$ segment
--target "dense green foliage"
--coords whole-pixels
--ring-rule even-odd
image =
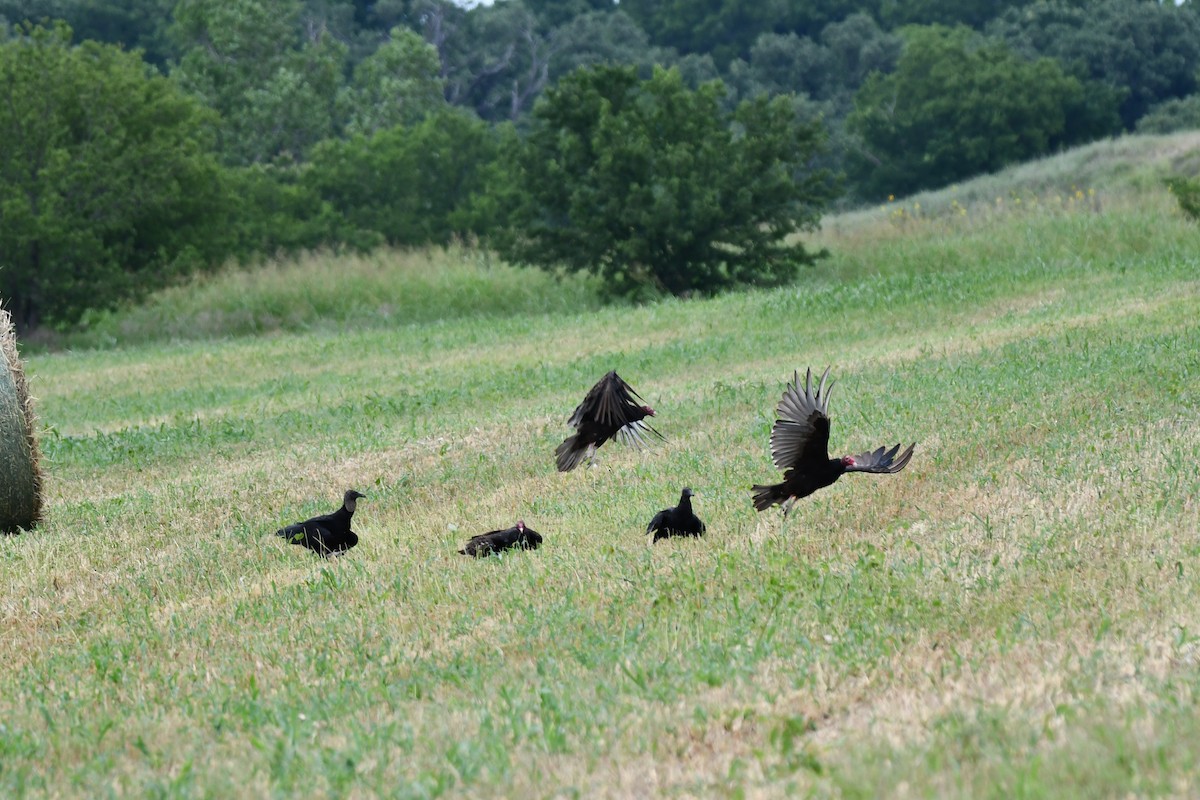
[[[1115,109],[1092,109],[1085,86],[1049,58],[1025,62],[1002,44],[980,42],[966,29],[933,27],[910,29],[907,45],[893,74],[872,73],[856,97],[856,109],[847,124],[862,139],[862,149],[850,166],[865,194],[876,197],[905,194],[994,170],[1054,148],[1106,134],[1116,129]]]
[[[602,67],[574,72],[550,91],[534,111],[534,123],[521,156],[522,201],[514,213],[512,234],[502,241],[500,254],[516,262],[597,273],[618,294],[640,294],[648,289],[677,295],[744,284],[776,285],[793,278],[797,267],[813,260],[799,242],[786,240],[795,232],[813,229],[830,192],[827,175],[808,166],[820,143],[818,128],[796,122],[791,105],[784,98],[744,100],[729,115],[720,110],[725,88],[717,81],[690,91],[677,71],[657,69],[650,79],[641,81],[632,67]]]
[[[1185,98],[1168,100],[1156,106],[1138,121],[1136,128],[1139,133],[1170,133],[1179,131],[1200,129],[1200,94],[1193,94]]]
[[[1120,112],[1123,125],[1129,131],[1149,109],[1162,102],[1195,93],[1200,79],[1196,64],[1200,63],[1200,15],[1192,2],[1184,6],[1150,0],[1098,0],[1084,4],[1062,0],[1043,0],[1019,12],[1009,12],[998,19],[991,31],[1022,52],[1055,58],[1064,68],[1082,79],[1104,85],[1121,98]]]
[[[235,242],[230,253],[245,260],[256,255],[274,256],[325,247],[359,249],[367,249],[383,243],[383,235],[352,226],[329,202],[323,202],[307,176],[312,170],[311,166],[256,164],[229,170],[225,182],[231,191],[226,203],[230,217],[229,228]]]
[[[138,56],[92,41],[76,48],[69,45],[70,30],[62,26],[24,29],[21,35],[0,46],[0,251],[0,296],[6,299],[19,328],[26,329],[42,322],[72,322],[88,309],[101,308],[160,286],[173,274],[222,254],[227,244],[219,227],[223,194],[219,169],[211,148],[211,115],[174,83],[150,72]]]
[[[0,39],[5,25],[17,25],[24,21],[37,23],[57,19],[66,21],[73,32],[75,41],[94,41],[122,45],[128,50],[140,49],[148,62],[161,68],[177,52],[172,45],[168,34],[172,13],[179,0],[0,0]]]
[[[838,0],[748,3],[743,0],[504,1],[470,7],[447,0],[0,0],[0,43],[29,38],[20,20],[64,20],[74,29],[70,43],[117,44],[212,112],[194,116],[192,138],[212,144],[222,168],[207,188],[227,218],[218,233],[204,232],[205,224],[181,225],[169,242],[156,243],[173,276],[178,269],[311,248],[339,249],[490,236],[504,226],[526,191],[553,191],[513,181],[511,138],[536,128],[536,101],[581,67],[629,66],[644,80],[657,68],[676,69],[689,89],[720,79],[729,90],[720,100],[721,119],[738,129],[732,113],[739,103],[764,96],[790,104],[797,120],[821,126],[826,146],[807,166],[845,175],[843,206],[930,186],[1122,130],[1177,130],[1196,124],[1197,69],[1200,58],[1200,4],[1125,0],[1008,0],[1001,2]],[[450,122],[447,140],[466,135],[464,152],[449,156],[430,133],[426,118]],[[18,93],[8,113],[17,118],[39,114],[38,96]],[[360,171],[372,158],[378,164],[401,164],[407,189],[383,174]],[[140,184],[157,178],[136,170],[125,178],[136,196],[175,191]],[[101,222],[75,219],[75,235],[96,237]],[[496,128],[488,137],[451,110]],[[79,315],[76,310],[43,318],[61,325]],[[359,171],[361,187],[347,186],[345,169]],[[72,103],[60,90],[46,95],[53,102]]]
[[[390,33],[390,38],[355,67],[353,79],[338,95],[338,115],[348,133],[371,133],[400,125],[420,122],[427,115],[443,108],[443,82],[436,50],[411,29],[397,28]]]
[[[1178,177],[1168,180],[1167,184],[1178,202],[1181,210],[1191,219],[1200,223],[1200,179],[1192,179]]]
[[[182,86],[221,114],[220,147],[230,164],[302,161],[311,146],[334,133],[334,105],[342,81],[341,68],[345,47],[324,32],[304,40],[297,28],[299,0],[266,3],[261,0],[182,0],[176,8],[174,35],[190,44],[172,74]]]
[[[458,236],[485,234],[498,224],[501,211],[493,201],[497,185],[505,185],[506,177],[499,172],[503,155],[518,145],[511,127],[493,127],[466,113],[448,110],[408,127],[387,128],[372,135],[323,142],[313,151],[311,168],[305,171],[302,180],[323,202],[362,236],[376,234],[391,245],[445,244]]]

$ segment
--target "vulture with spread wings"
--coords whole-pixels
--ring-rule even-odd
[[[808,369],[804,388],[801,392],[797,371],[787,386],[779,405],[770,440],[772,457],[776,467],[784,472],[784,481],[778,484],[752,486],[755,510],[761,511],[781,502],[787,515],[795,501],[832,484],[845,472],[864,472],[894,475],[906,467],[914,453],[915,442],[900,453],[900,443],[889,449],[884,447],[857,455],[830,459],[828,451],[830,427],[827,404],[833,381],[826,387],[827,367],[815,392],[812,387],[812,371]]]
[[[639,448],[645,441],[647,433],[664,438],[644,420],[656,414],[648,405],[634,401],[643,399],[614,371],[610,371],[594,385],[569,419],[569,424],[578,431],[562,442],[556,450],[557,470],[564,472],[573,470],[586,458],[590,460],[597,449],[609,439],[618,438]]]

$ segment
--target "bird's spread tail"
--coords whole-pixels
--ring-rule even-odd
[[[555,451],[558,471],[567,472],[575,469],[579,463],[589,456],[594,449],[588,446],[582,447],[578,445],[578,435],[573,435],[562,442]]]
[[[574,469],[578,462],[578,453],[574,451],[574,445],[578,436],[571,436],[566,439],[557,447],[555,452],[557,469],[561,472],[566,472]]]
[[[774,485],[755,485],[751,487],[754,493],[753,498],[754,507],[758,511],[763,511],[776,504],[781,502],[787,498],[782,493],[783,484],[776,484]]]

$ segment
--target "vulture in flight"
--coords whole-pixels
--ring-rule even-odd
[[[814,394],[812,387],[812,371],[808,369],[804,388],[801,392],[797,371],[787,386],[777,410],[777,417],[771,433],[771,452],[775,466],[784,472],[784,481],[778,484],[752,486],[755,510],[761,511],[782,502],[786,516],[795,501],[832,484],[845,472],[897,473],[910,462],[915,446],[915,442],[898,455],[900,443],[889,449],[883,447],[857,455],[830,458],[828,451],[830,421],[827,415],[827,404],[833,381],[826,388],[827,367]]]
[[[518,520],[515,526],[504,530],[497,530],[475,536],[471,538],[459,553],[476,557],[483,557],[515,547],[522,549],[536,549],[542,542],[542,536],[537,532],[526,526],[523,520]]]
[[[358,536],[350,528],[357,500],[367,496],[352,489],[345,492],[342,507],[330,514],[318,516],[277,530],[276,535],[288,539],[290,543],[304,546],[325,557],[342,553],[358,545]]]
[[[645,418],[656,414],[650,406],[636,402],[642,398],[614,371],[610,371],[591,389],[569,419],[569,424],[578,431],[562,442],[556,450],[557,469],[562,472],[572,471],[585,458],[592,459],[597,448],[612,438],[618,438],[639,447],[644,443],[647,431],[663,440],[661,435],[646,422]]]
[[[653,543],[671,536],[688,536],[697,537],[705,533],[706,526],[694,513],[691,504],[691,499],[695,494],[691,488],[685,487],[682,491],[679,503],[676,507],[662,510],[656,514],[647,527],[647,534],[654,533]]]

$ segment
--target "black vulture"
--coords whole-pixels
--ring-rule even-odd
[[[344,501],[342,507],[330,514],[318,516],[277,530],[276,535],[286,538],[293,544],[302,545],[325,557],[345,552],[357,545],[359,537],[350,529],[351,521],[358,500],[367,496],[351,488],[344,493]]]
[[[685,487],[682,491],[679,503],[676,507],[662,510],[656,514],[647,527],[647,534],[654,533],[653,543],[671,536],[688,536],[697,537],[705,533],[706,525],[694,514],[691,503],[691,499],[695,494],[691,488]]]

